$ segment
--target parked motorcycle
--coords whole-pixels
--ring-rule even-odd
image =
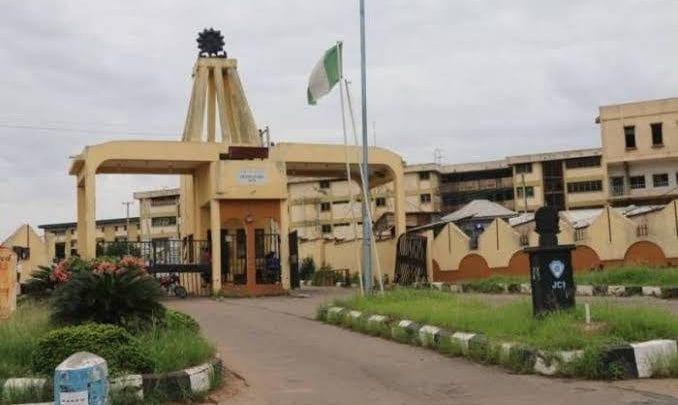
[[[185,287],[181,286],[180,281],[180,276],[176,273],[171,273],[170,275],[159,277],[159,282],[162,288],[166,291],[168,296],[175,296],[180,298],[185,299],[188,295],[187,291]]]

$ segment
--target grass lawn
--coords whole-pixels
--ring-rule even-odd
[[[27,377],[40,375],[31,369],[31,356],[40,338],[55,327],[49,323],[49,307],[45,304],[27,301],[21,304],[15,314],[8,320],[0,320],[0,379],[15,377]],[[194,331],[184,328],[165,328],[155,327],[150,330],[135,334],[139,341],[144,352],[148,353],[155,365],[154,372],[159,373],[172,371],[198,365],[205,362],[214,356],[216,351],[213,345],[206,340],[198,331]]]
[[[678,286],[678,268],[657,268],[642,266],[626,266],[611,268],[601,271],[575,272],[574,276],[576,284],[585,285],[604,285],[608,286],[612,285],[633,286],[660,286],[665,287],[674,286]],[[496,276],[484,279],[468,280],[460,280],[458,283],[468,284],[473,287],[478,287],[480,291],[485,291],[481,288],[500,283],[506,284],[517,283],[529,283],[528,277],[508,277]]]
[[[503,305],[491,304],[477,298],[431,290],[398,289],[381,296],[363,297],[359,296],[346,300],[339,300],[336,304],[347,308],[440,326],[455,331],[483,333],[492,340],[524,344],[535,349],[550,350],[582,349],[615,343],[636,342],[660,338],[675,339],[678,335],[678,317],[665,310],[645,307],[623,307],[605,303],[591,303],[592,320],[598,327],[592,330],[585,330],[583,305],[578,305],[575,311],[552,314],[541,320],[535,320],[532,315],[531,300],[527,298]]]

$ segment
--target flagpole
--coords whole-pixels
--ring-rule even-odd
[[[350,164],[350,159],[346,121],[344,94],[343,87],[345,86],[343,72],[343,62],[342,60],[343,46],[341,41],[337,41],[337,58],[339,73],[339,85],[343,140],[344,140],[346,173],[347,177],[347,186],[349,193],[349,205],[351,212],[351,220],[354,240],[358,239],[358,235],[355,210],[355,200],[352,186],[353,186]],[[359,249],[356,253],[356,265],[359,277],[359,285],[362,296],[365,292],[363,286],[363,277],[361,265],[361,259]],[[346,280],[346,283],[350,283],[350,280]]]
[[[368,155],[367,112],[366,61],[365,26],[365,0],[360,0],[360,34],[361,56],[361,86],[362,120],[363,164],[362,168],[363,172],[363,254],[364,289],[368,293],[372,293],[371,240],[371,228],[372,224],[368,220],[370,216],[368,211],[370,202],[369,197],[369,176]]]

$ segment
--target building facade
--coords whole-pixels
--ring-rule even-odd
[[[606,195],[604,187],[604,171],[601,161],[601,149],[576,150],[514,156],[510,156],[506,159],[508,164],[512,169],[512,181],[515,192],[515,210],[531,212],[544,205],[556,207],[560,210],[600,207],[606,203]]]
[[[490,200],[510,209],[514,209],[514,192],[512,178],[512,171],[505,159],[501,160],[462,164],[446,165],[440,167],[442,212],[446,214],[455,211],[473,200]]]
[[[141,240],[145,241],[162,240],[175,240],[180,239],[179,229],[180,221],[180,208],[179,204],[180,194],[180,189],[168,189],[166,190],[155,190],[133,193],[134,198],[139,201],[139,209],[140,215],[139,219]]]
[[[44,239],[46,247],[48,259],[59,260],[78,254],[78,240],[77,223],[73,222],[67,223],[60,223],[39,225],[38,227],[44,231]],[[128,219],[126,218],[106,219],[96,221],[96,242],[99,244],[104,243],[134,241],[140,241],[141,237],[138,217],[132,217]]]
[[[596,121],[600,126],[607,183],[609,190],[608,196],[610,203],[616,205],[665,203],[678,196],[678,98],[671,98],[605,106],[600,107],[600,114]]]
[[[363,219],[361,205],[362,200],[360,186],[354,182],[350,188],[346,179],[336,178],[317,178],[299,177],[289,179],[288,183],[290,223],[290,228],[298,231],[299,237],[306,239],[326,238],[343,239],[353,239],[356,235],[361,236]],[[420,219],[418,215],[422,213],[428,214],[427,219],[440,212],[441,202],[439,187],[439,172],[434,164],[406,166],[405,171],[405,206],[407,226],[418,226]],[[372,220],[376,223],[382,219],[389,220],[385,217],[394,211],[395,206],[393,184],[388,183],[372,188],[371,197]],[[353,195],[354,204],[351,208],[351,195]]]

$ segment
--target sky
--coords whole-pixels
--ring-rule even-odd
[[[69,156],[78,154],[85,145],[116,139],[178,140],[181,136],[191,85],[191,69],[197,55],[195,39],[201,29],[212,26],[224,33],[228,55],[239,60],[239,71],[258,127],[270,126],[273,141],[341,143],[341,128],[338,93],[334,91],[315,106],[306,106],[306,88],[309,72],[325,50],[339,40],[344,41],[344,68],[358,103],[360,86],[358,1],[335,0],[121,1],[112,2],[52,0],[4,1],[0,2],[0,169],[0,241],[22,223],[39,224],[72,221],[76,218],[75,179],[68,175]],[[375,128],[377,145],[398,151],[408,163],[432,162],[435,148],[441,148],[444,164],[497,159],[510,155],[600,146],[599,129],[594,122],[599,105],[678,96],[678,23],[678,2],[671,0],[573,0],[556,2],[539,0],[367,0],[368,119],[371,139]],[[124,201],[132,200],[133,191],[176,186],[179,180],[172,176],[97,176],[97,218],[125,217]],[[131,215],[139,214],[135,204]]]

